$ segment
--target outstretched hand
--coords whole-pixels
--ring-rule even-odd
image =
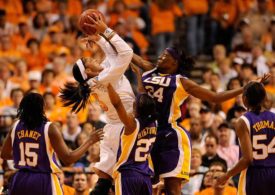
[[[96,15],[98,14],[92,14],[93,17],[89,16],[87,16],[89,20],[89,23],[84,23],[84,25],[91,28],[95,28],[97,31],[97,33],[104,33],[104,32],[108,27],[104,21],[103,20],[102,16],[100,14]]]
[[[104,135],[103,129],[102,128],[97,130],[96,130],[90,133],[89,138],[91,144],[93,144],[103,139]]]
[[[268,80],[271,76],[271,74],[270,73],[266,73],[261,77],[259,77],[255,80],[253,81],[258,82],[264,84],[267,80],[268,82]]]

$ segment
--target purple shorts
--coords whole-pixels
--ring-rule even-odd
[[[249,168],[243,171],[242,172],[240,176],[238,190],[238,194],[257,195],[274,195],[275,193],[275,168],[270,168],[260,167],[262,168],[256,167],[249,167]]]
[[[145,175],[135,171],[129,170],[127,171],[122,171],[115,180],[115,194],[118,195],[139,195],[137,194],[144,195],[151,195],[152,193],[152,186],[151,179],[149,175]]]
[[[191,145],[189,132],[187,131],[178,124],[174,124],[161,127],[158,128],[157,137],[152,150],[151,155],[154,167],[155,175],[162,178],[173,177],[181,178],[189,180],[190,165],[191,157]]]
[[[9,195],[23,195],[21,194],[36,195],[40,194],[43,195],[50,195],[54,194],[61,195],[63,194],[61,186],[58,179],[56,175],[51,173],[46,173],[22,171],[18,171],[14,176],[11,182],[9,189]]]

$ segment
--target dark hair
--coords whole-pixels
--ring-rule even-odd
[[[46,17],[44,13],[42,12],[38,12],[33,19],[33,25],[34,29],[38,29],[42,27],[40,25],[39,27],[38,20],[39,15],[40,16],[44,17],[45,21],[45,26],[48,26],[48,22]]]
[[[157,115],[156,106],[154,99],[149,96],[150,95],[144,94],[140,94],[137,96],[136,103],[136,110],[137,118],[138,118],[143,122],[146,124],[149,123],[153,122],[157,119]]]
[[[38,46],[39,47],[40,46],[40,42],[35,38],[30,38],[27,42],[27,44],[26,44],[28,48],[29,48],[32,43],[36,43]]]
[[[44,100],[46,97],[46,96],[50,95],[51,96],[55,99],[55,95],[51,92],[48,91],[44,93],[43,96]]]
[[[224,122],[222,123],[218,126],[218,130],[222,129],[223,128],[227,128],[228,130],[229,126],[227,123]]]
[[[206,139],[210,139],[213,138],[216,142],[217,145],[219,143],[218,138],[215,134],[211,133],[212,134],[208,134],[205,138],[204,140],[206,141]]]
[[[46,75],[50,73],[54,75],[54,71],[51,69],[44,69],[42,72],[42,76],[41,83],[43,83]]]
[[[195,63],[194,59],[190,56],[187,55],[184,50],[180,49],[178,49],[174,46],[172,47],[170,47],[170,48],[177,57],[178,55],[177,59],[174,57],[172,57],[176,60],[177,60],[179,66],[177,72],[182,75],[184,76],[188,76],[190,75],[190,71],[192,70]]]
[[[222,172],[226,172],[227,170],[227,164],[220,161],[215,161],[211,163],[209,167],[209,169],[213,166],[221,166],[222,168]]]
[[[43,123],[47,121],[47,119],[44,112],[44,102],[43,98],[40,94],[36,93],[29,93],[25,95],[20,103],[17,114],[17,116],[24,124],[28,129],[33,129],[39,126]]]
[[[233,81],[238,81],[240,84],[241,87],[243,84],[243,83],[238,77],[234,77],[230,79],[227,85],[227,90],[231,90],[230,85],[231,85]]]
[[[263,84],[256,82],[250,82],[244,87],[244,91],[243,94],[246,98],[248,106],[248,108],[250,108],[252,112],[256,113],[257,115],[260,113],[262,104],[264,101],[266,96],[266,92],[264,87]]]
[[[6,16],[6,12],[5,9],[0,9],[0,17],[5,16]]]
[[[87,103],[89,103],[89,99],[91,92],[90,86],[88,85],[87,80],[87,78],[85,81],[81,74],[79,67],[75,64],[72,71],[73,73],[74,78],[77,82],[66,82],[64,88],[61,88],[60,93],[62,94],[58,97],[60,97],[64,107],[70,106],[72,111],[77,113],[78,112],[86,107]]]

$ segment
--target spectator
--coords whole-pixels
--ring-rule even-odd
[[[201,108],[200,112],[201,120],[202,125],[204,133],[205,132],[209,132],[211,130],[211,126],[213,122],[214,118],[214,114],[211,112],[210,108],[204,105]]]
[[[220,157],[217,153],[218,143],[218,138],[214,135],[210,135],[212,134],[205,136],[205,153],[202,157],[202,166],[207,167],[208,167],[212,164],[211,163],[218,161],[223,163],[226,164],[226,161]]]
[[[212,70],[212,71],[217,73],[219,69],[220,65],[226,58],[226,47],[225,49],[224,45],[218,44],[219,45],[215,45],[213,49],[213,53],[214,61],[211,63],[209,65]]]
[[[41,94],[45,93],[46,92],[50,92],[54,94],[55,96],[59,93],[59,89],[58,87],[53,85],[54,78],[54,74],[53,70],[49,69],[45,69],[44,71],[43,69],[42,75],[40,88],[39,90]]]
[[[99,104],[95,102],[94,102],[89,105],[88,106],[88,111],[87,122],[90,122],[95,129],[103,128],[105,125],[105,123],[100,120],[100,118],[102,114],[102,110]]]
[[[15,65],[14,75],[9,79],[11,82],[15,83],[21,87],[24,91],[26,91],[28,90],[30,86],[29,85],[28,78],[27,65],[25,61],[21,59],[17,61]]]
[[[2,35],[0,41],[1,39],[1,47],[0,54],[0,58],[6,58],[4,59],[8,61],[6,62],[12,63],[16,62],[20,57],[21,59],[22,54],[14,48],[13,47],[10,35]]]
[[[233,144],[231,144],[232,135],[234,136],[233,139],[234,141],[236,137],[235,132],[233,134],[226,123],[224,123],[219,126],[218,130],[219,146],[218,144],[217,154],[227,162],[228,169],[234,166],[238,160],[239,158],[239,147]]]
[[[62,186],[63,194],[64,195],[75,195],[75,189],[69,186],[64,183],[64,177],[65,177],[63,172],[61,172],[61,174],[60,172],[58,176],[61,186]]]
[[[228,195],[236,195],[237,193],[237,189],[234,187],[232,187],[227,184],[228,185],[223,186],[215,187],[209,187],[203,190],[197,194],[195,195],[218,195],[216,194],[221,195],[225,194]],[[223,173],[224,173],[227,171],[226,166],[219,162],[213,162],[209,169],[209,172],[212,173],[212,180],[211,178],[212,186],[215,182],[215,178],[216,178]]]
[[[267,64],[267,60],[263,54],[263,51],[260,45],[258,43],[256,46],[255,44],[252,50],[252,58],[253,56],[252,64],[253,66],[256,70],[257,76],[259,76],[259,77],[264,75],[264,74],[269,72],[269,68]]]
[[[30,91],[34,92],[39,93],[39,89],[41,80],[41,72],[37,71],[30,71],[28,76],[29,82],[29,87],[30,85],[29,91]]]
[[[33,33],[32,33],[35,38],[39,41],[42,41],[47,32],[48,24],[48,22],[45,14],[41,12],[38,12],[33,19],[33,30],[32,28]],[[38,5],[38,3],[35,4]]]
[[[190,131],[190,135],[192,147],[195,147],[200,149],[203,150],[204,141],[203,140],[203,133],[206,133],[204,132],[203,131],[202,126],[200,122],[199,118],[191,118],[190,123],[191,126]]]
[[[28,70],[43,70],[43,69],[47,63],[47,58],[44,53],[41,52],[40,48],[40,44],[38,40],[34,38],[32,38],[28,40],[26,44],[27,48],[27,51],[25,52],[23,57],[24,57],[28,65]]]
[[[150,7],[151,20],[152,24],[152,29],[151,33],[154,37],[155,40],[156,54],[158,57],[164,49],[172,45],[172,41],[173,35],[175,31],[175,27],[174,22],[175,22],[175,18],[181,16],[182,14],[181,10],[179,8],[176,4],[174,0],[170,0],[166,1],[162,0],[156,0],[158,1],[152,3]]]
[[[206,13],[207,15],[209,5],[207,0],[192,0],[194,1],[183,0],[184,12],[184,13],[187,17],[186,16],[187,26],[187,51],[193,56],[204,53],[203,52],[204,46],[205,31]]]
[[[73,186],[75,190],[75,195],[88,195],[89,193],[87,178],[87,175],[84,173],[75,173],[73,177]]]
[[[242,67],[242,74],[240,75],[242,79],[243,83],[243,85],[245,85],[250,81],[256,79],[256,77],[253,67],[249,64],[244,64]]]
[[[220,64],[219,65],[219,72],[218,70],[219,77],[223,86],[223,88],[224,90],[227,85],[230,79],[237,76],[237,72],[231,68],[231,63],[230,59],[226,58],[227,59],[222,60]]]
[[[15,29],[14,25],[10,24],[12,23],[7,22],[7,17],[6,10],[2,9],[0,9],[0,36],[7,35],[11,35],[15,33]]]
[[[219,74],[215,73],[212,73],[210,77],[210,89],[214,92],[219,92],[223,91],[222,86],[222,85]]]
[[[205,189],[213,186],[213,173],[209,171],[207,171],[203,176],[202,185],[201,183],[200,191],[204,190]],[[200,195],[200,192],[196,192],[195,195]]]
[[[202,158],[201,150],[197,148],[193,148],[192,150],[191,161],[191,172],[190,170],[191,177],[188,183],[184,185],[184,186],[182,189],[182,194],[187,195],[192,195],[199,190],[202,183],[204,173],[208,170],[208,168],[201,166],[202,161],[201,156]]]
[[[81,130],[81,126],[80,128],[79,123],[77,115],[74,113],[68,112],[67,115],[67,122],[65,127],[62,132],[64,139],[68,146],[69,146],[73,149],[77,148],[76,147],[76,142],[77,136],[80,134]]]

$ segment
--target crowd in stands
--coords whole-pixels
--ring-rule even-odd
[[[71,113],[69,108],[64,108],[58,98],[59,88],[63,86],[66,81],[72,81],[71,69],[76,60],[82,57],[90,57],[101,54],[98,47],[87,47],[82,40],[84,36],[78,28],[78,18],[82,11],[90,8],[97,9],[103,13],[107,24],[130,44],[135,53],[147,59],[154,60],[167,47],[173,45],[184,48],[186,53],[203,63],[203,72],[201,85],[215,92],[239,88],[267,72],[271,72],[271,78],[265,86],[268,93],[268,97],[265,102],[265,108],[275,112],[275,0],[115,0],[0,0],[0,146],[16,117],[17,109],[25,92],[32,91],[42,94],[45,100],[47,118],[59,125],[67,145],[73,149],[80,145],[86,138],[88,133],[96,129],[104,127],[104,110],[95,96],[91,98],[92,103],[84,110],[77,114]],[[218,189],[213,187],[213,182],[218,175],[235,165],[239,158],[239,148],[234,128],[234,124],[237,118],[245,112],[242,100],[242,95],[220,104],[212,104],[208,102],[203,102],[193,97],[188,98],[182,109],[185,117],[181,124],[190,132],[192,143],[191,181],[182,188],[182,194],[186,195],[223,194],[236,194],[236,188],[239,178],[233,178],[225,187]],[[87,194],[98,178],[92,171],[93,164],[99,160],[99,143],[90,148],[87,154],[76,163],[68,167],[63,167],[64,174],[60,175],[66,194]],[[7,188],[8,181],[14,170],[12,162],[0,160],[0,167],[3,171],[0,177],[0,185],[2,191]],[[136,78],[130,68],[126,74],[135,88]],[[160,182],[157,187],[160,192],[162,187]]]

